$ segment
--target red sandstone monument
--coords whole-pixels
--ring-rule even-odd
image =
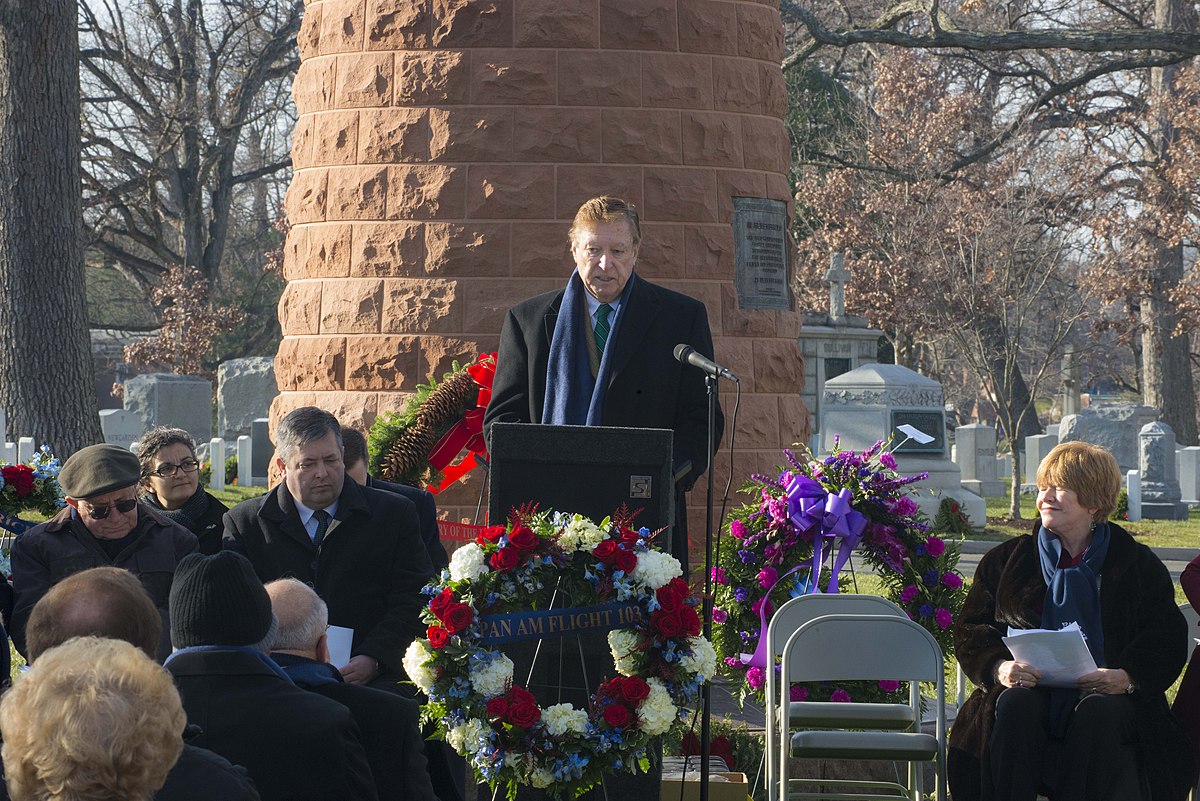
[[[369,425],[378,414],[398,409],[417,383],[496,347],[504,312],[518,300],[564,285],[572,267],[566,231],[580,202],[598,194],[617,194],[638,205],[644,224],[638,273],[706,302],[718,360],[740,374],[743,389],[734,460],[734,482],[779,462],[778,448],[808,439],[808,413],[799,395],[803,381],[798,312],[742,310],[734,288],[733,197],[789,201],[782,25],[776,4],[746,0],[311,0],[299,36],[302,63],[293,88],[299,117],[292,150],[295,173],[287,198],[286,290],[278,308],[284,336],[275,364],[280,393],[271,411],[272,423],[301,404],[321,405],[349,424]],[[439,505],[453,520],[472,516],[480,485],[477,475],[440,496]],[[703,486],[692,493],[692,530],[703,535]],[[722,488],[728,474],[728,430],[714,475]],[[723,406],[730,417],[733,397],[722,381]]]

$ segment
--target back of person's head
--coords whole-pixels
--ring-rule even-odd
[[[361,462],[366,462],[368,458],[368,450],[366,438],[359,430],[349,426],[342,426],[340,430],[344,451],[343,462],[347,469],[353,468]]]
[[[342,442],[342,427],[336,418],[330,413],[316,407],[308,406],[296,409],[284,417],[279,423],[276,430],[276,455],[285,462],[299,446],[322,438],[331,432],[340,446]]]
[[[270,582],[266,587],[278,625],[271,648],[274,651],[294,651],[309,655],[315,655],[320,640],[326,633],[328,621],[328,610],[326,604],[310,586],[294,578],[286,578]]]
[[[96,567],[71,575],[53,586],[34,606],[26,626],[28,660],[32,663],[44,652],[76,637],[91,636],[120,640],[134,645],[151,658],[155,658],[161,634],[162,622],[159,612],[139,580],[129,571],[114,567]]]
[[[270,599],[248,559],[232,551],[220,551],[212,555],[193,553],[186,556],[179,562],[169,595],[172,645],[178,649],[195,646],[249,646],[265,652],[269,647],[275,624]]]
[[[600,223],[610,223],[624,221],[628,223],[632,236],[632,240],[635,245],[640,242],[641,236],[639,215],[635,207],[623,199],[610,196],[600,196],[584,202],[578,209],[569,232],[569,240],[573,243],[577,235],[582,229],[594,226]]]
[[[133,645],[120,640],[81,636],[48,650],[0,701],[0,731],[3,737],[3,759],[8,789],[13,801],[145,801],[160,788],[181,752],[186,721],[179,696],[169,674]]]

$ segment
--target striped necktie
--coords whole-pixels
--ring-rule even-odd
[[[611,305],[605,303],[599,306],[597,312],[597,319],[594,331],[595,343],[598,351],[602,356],[611,328],[609,317],[613,310]]]

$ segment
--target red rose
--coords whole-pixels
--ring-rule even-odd
[[[536,703],[528,702],[513,703],[509,707],[505,719],[513,725],[523,728],[527,728],[531,727],[539,721],[541,716],[541,711]]]
[[[604,709],[604,719],[607,724],[614,728],[625,728],[630,722],[633,714],[624,706],[620,704],[611,704]]]
[[[620,539],[623,544],[635,544],[640,538],[639,532],[626,528],[621,531]]]
[[[512,685],[508,696],[511,704],[536,704],[537,702],[533,694],[524,688],[518,685]]]
[[[656,591],[656,598],[660,607],[664,610],[670,612],[675,612],[683,605],[682,600],[678,594],[668,585],[660,588]]]
[[[500,719],[506,715],[508,708],[508,703],[504,696],[499,696],[492,699],[487,702],[486,713],[489,718]]]
[[[668,612],[664,610],[655,611],[651,616],[651,624],[655,631],[667,638],[673,638],[678,636],[683,633],[684,627],[682,622],[677,612]]]
[[[468,604],[460,603],[454,603],[447,609],[443,621],[447,629],[452,633],[457,633],[465,629],[473,622],[474,616],[474,612]]]
[[[636,676],[626,678],[622,684],[621,689],[621,695],[624,700],[635,706],[649,695],[650,688],[647,682],[641,678]]]
[[[630,551],[622,550],[618,553],[615,563],[616,568],[622,571],[627,575],[631,573],[635,568],[637,564],[637,555]]]
[[[595,547],[592,552],[600,561],[606,564],[611,564],[615,557],[618,551],[618,546],[613,540],[604,540]]]
[[[533,551],[537,546],[539,541],[537,535],[530,529],[524,526],[520,526],[512,531],[509,537],[509,544],[516,549],[523,551]]]
[[[489,562],[493,569],[500,571],[509,571],[513,569],[518,565],[520,558],[515,548],[507,547],[500,549],[490,557]]]
[[[672,589],[681,599],[685,599],[689,596],[691,591],[689,585],[681,578],[675,577],[666,586]]]
[[[444,620],[444,615],[446,610],[454,601],[453,591],[447,588],[429,602],[429,608],[434,615],[440,620]]]
[[[15,493],[19,496],[27,496],[32,492],[34,480],[32,468],[26,465],[14,465],[1,468],[0,473],[3,477],[5,484],[13,486]]]
[[[690,636],[694,636],[699,634],[701,630],[701,621],[699,615],[693,606],[683,605],[679,611],[679,618],[685,633]]]
[[[476,539],[477,544],[482,545],[498,542],[505,532],[505,527],[501,525],[486,527],[480,531]]]
[[[450,637],[450,633],[445,627],[434,625],[428,626],[427,634],[431,647],[435,649],[442,649],[448,642]]]

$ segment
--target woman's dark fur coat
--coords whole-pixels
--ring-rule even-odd
[[[1111,523],[1111,542],[1101,574],[1101,611],[1105,648],[1105,667],[1126,669],[1138,688],[1132,697],[1138,704],[1139,754],[1143,775],[1149,779],[1152,801],[1179,801],[1187,796],[1194,773],[1192,749],[1187,735],[1168,707],[1165,694],[1186,662],[1187,625],[1174,600],[1173,586],[1167,569],[1149,548],[1134,541],[1121,527]],[[955,630],[956,655],[965,672],[978,688],[960,709],[949,739],[949,778],[954,801],[992,801],[992,786],[980,766],[988,763],[988,747],[997,698],[1004,687],[993,680],[996,662],[1013,658],[1001,639],[1009,628],[1041,628],[1041,609],[1046,590],[1040,567],[1036,536],[1021,536],[995,547],[981,560]],[[1070,776],[1070,766],[1064,766],[1065,775]]]

